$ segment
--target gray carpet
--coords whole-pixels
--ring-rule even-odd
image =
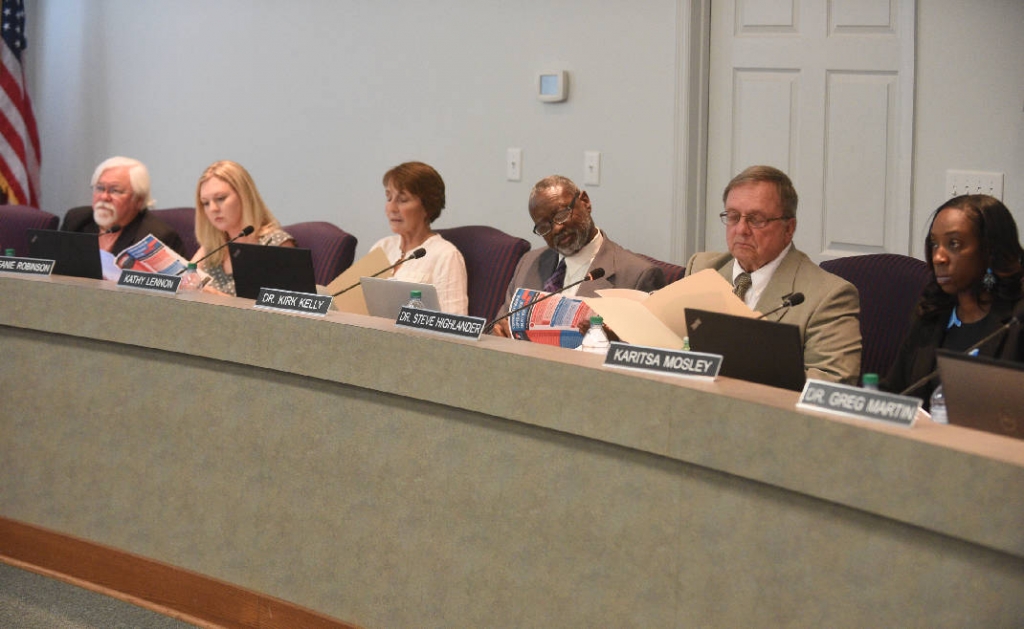
[[[194,625],[170,618],[116,599],[14,567],[0,562],[0,629],[123,629],[130,628],[151,629],[189,629]]]

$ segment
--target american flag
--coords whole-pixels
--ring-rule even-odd
[[[24,0],[2,0],[2,37],[0,73],[0,191],[6,198],[6,203],[38,207],[40,150],[40,144],[35,120],[26,86],[24,72],[21,61],[22,51],[26,48]]]

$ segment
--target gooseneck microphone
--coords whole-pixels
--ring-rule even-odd
[[[1013,327],[1021,323],[1024,318],[1024,313],[1020,313],[1010,317],[1003,325],[962,352],[965,354],[970,354],[990,341],[1007,332]],[[899,395],[907,395],[911,392],[916,390],[928,382],[940,373],[937,368],[915,382],[900,392]]]
[[[115,234],[119,232],[122,228],[120,224],[115,224],[108,229],[104,232],[101,232],[101,235],[108,234]]]
[[[495,319],[485,326],[483,333],[487,333],[499,322],[519,312],[535,305],[542,301],[559,294],[567,290],[584,282],[598,279],[604,276],[604,269],[599,267],[591,270],[584,278],[576,282],[567,285],[558,290],[543,296],[509,312]]]
[[[780,310],[792,307],[803,303],[805,299],[804,293],[799,292],[795,292],[783,296],[781,304],[775,308],[757,317],[757,319],[762,319]]]
[[[425,256],[426,252],[424,248],[420,247],[411,252],[406,258],[400,260],[394,264],[383,269],[368,277],[376,277],[408,261],[421,258]],[[361,280],[333,294],[332,296],[336,297],[355,288],[361,284]]]
[[[232,242],[238,239],[252,234],[255,230],[252,225],[245,226],[240,233],[209,252],[204,256],[195,262],[197,265],[218,251],[222,249]],[[177,275],[180,275],[187,270],[187,265],[186,268],[178,272]]]

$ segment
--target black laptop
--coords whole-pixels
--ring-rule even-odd
[[[97,234],[29,228],[26,233],[29,245],[29,255],[33,258],[55,261],[53,274],[97,279],[103,279],[101,259]]]
[[[261,288],[269,288],[307,293],[317,293],[311,249],[236,243],[229,243],[229,250],[237,296],[256,300]]]
[[[1024,439],[1024,364],[938,349],[937,360],[947,408],[948,420],[950,424],[1017,438]]]
[[[723,355],[720,375],[728,377],[798,391],[802,390],[805,383],[803,348],[799,328],[795,325],[696,309],[686,308],[685,316],[690,347],[693,351]]]

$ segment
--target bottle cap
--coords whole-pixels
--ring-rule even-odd
[[[189,262],[187,266],[188,271],[197,270],[197,263],[195,262]]]
[[[5,256],[10,257],[16,257],[16,253],[14,248],[7,248],[5,251]]]
[[[879,383],[879,375],[876,373],[864,373],[862,380],[863,386],[872,385],[877,386]]]
[[[600,316],[595,315],[590,317],[590,323],[592,326],[597,325],[603,325],[603,318]]]
[[[422,292],[419,290],[412,290],[410,293],[410,298],[413,299],[421,299],[422,297]]]

